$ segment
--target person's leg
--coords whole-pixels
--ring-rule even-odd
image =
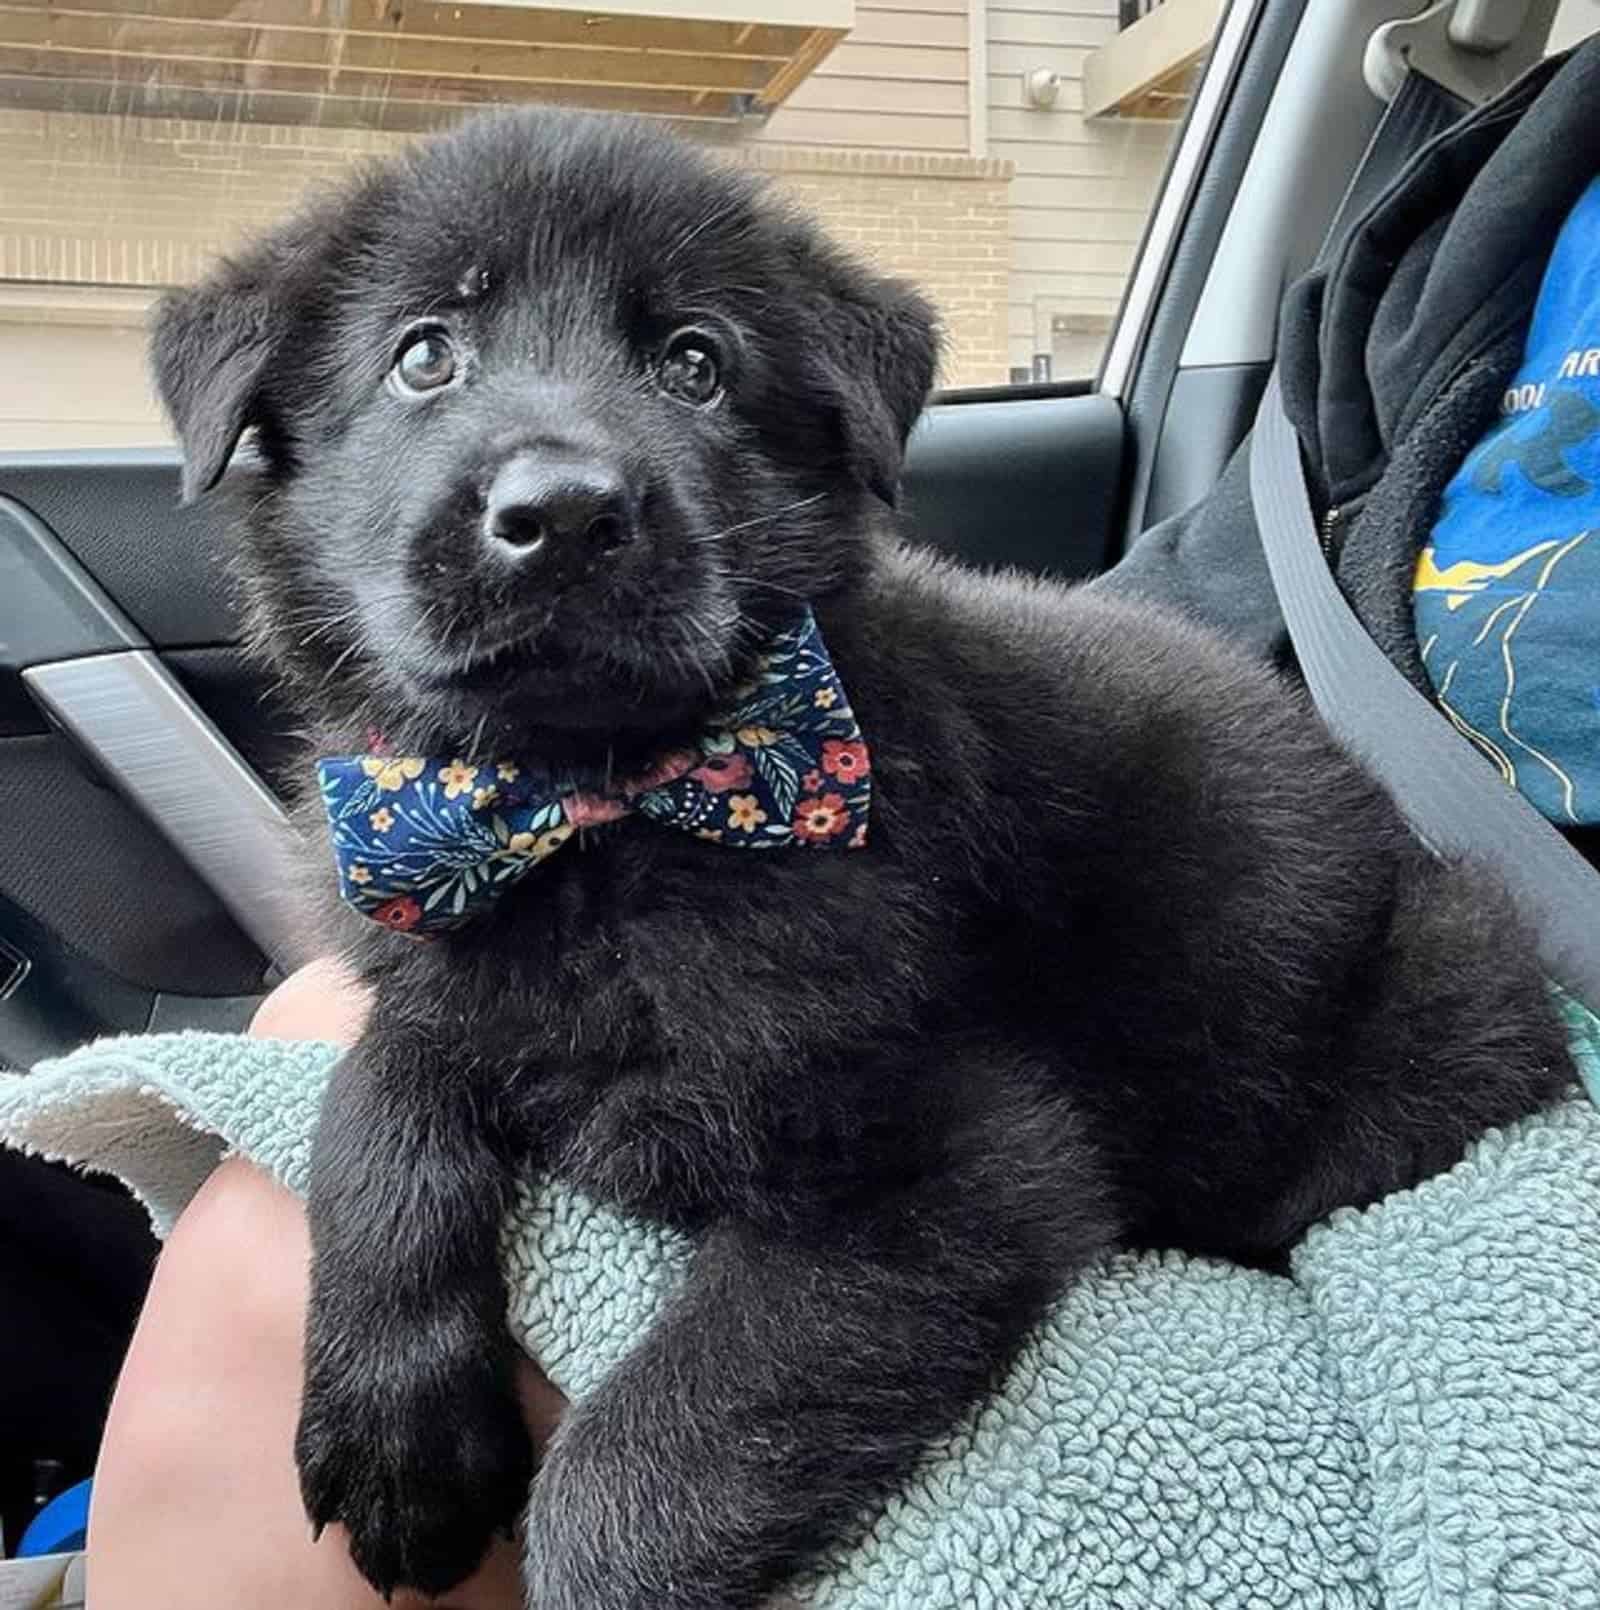
[[[300,1500],[292,1448],[301,1390],[302,1335],[308,1286],[309,1242],[302,1206],[292,1195],[249,1164],[235,1159],[220,1166],[181,1217],[162,1255],[113,1402],[93,1491],[88,1543],[91,1602],[95,1610],[285,1610],[381,1610],[383,1603],[352,1567],[341,1536],[332,1531],[313,1544]],[[521,1610],[515,1549],[500,1546],[478,1575],[446,1598],[461,1610]],[[523,1381],[524,1404],[537,1443],[545,1441],[564,1407],[560,1396],[530,1363]],[[397,1594],[396,1607],[421,1602]]]

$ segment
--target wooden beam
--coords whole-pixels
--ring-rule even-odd
[[[756,96],[756,102],[765,111],[769,112],[781,104],[833,48],[843,34],[836,31],[819,29],[809,36]]]
[[[197,120],[252,125],[300,125],[411,135],[435,131],[482,107],[482,102],[458,103],[445,100],[403,99],[219,87],[212,83],[196,87],[99,78],[61,78],[17,73],[0,62],[0,103],[12,109]],[[732,98],[715,95],[696,107],[693,96],[663,108],[640,104],[637,98],[606,100],[613,92],[552,91],[543,102],[589,109],[613,109],[663,121],[701,135],[732,128],[742,116]]]
[[[180,23],[133,21],[109,28],[100,20],[79,18],[41,19],[0,12],[0,45],[53,57],[82,56],[159,72],[164,64],[208,64],[252,79],[280,72],[333,70],[357,83],[378,76],[405,94],[407,80],[478,84],[507,100],[526,99],[531,91],[554,85],[581,85],[752,94],[761,92],[788,63],[624,50],[547,50],[536,44],[482,46],[474,42],[423,42],[326,33],[277,34],[265,31],[197,35]]]
[[[585,4],[407,0],[60,0],[0,0],[0,74],[7,104],[187,116],[227,115],[253,122],[273,119],[415,132],[483,104],[537,100],[702,123],[736,122],[752,104],[767,112],[779,105],[831,50],[844,31],[812,20],[854,14],[854,0],[603,0],[603,14]]]
[[[354,10],[336,24],[314,0],[124,0],[91,0],[84,4],[58,4],[53,0],[2,0],[0,13],[43,19],[97,19],[116,24],[133,23],[177,26],[192,37],[195,30],[228,30],[255,36],[263,33],[326,36],[337,34],[413,42],[454,44],[467,41],[514,46],[534,44],[549,49],[594,50],[626,49],[785,61],[812,30],[798,23],[743,25],[678,18],[671,13],[674,0],[661,0],[662,12],[653,18],[486,6],[407,4],[400,12]]]
[[[195,117],[224,114],[241,121],[305,123],[414,131],[436,126],[461,113],[506,102],[493,84],[475,81],[416,78],[398,82],[341,73],[337,91],[329,91],[329,71],[319,68],[277,68],[221,82],[215,61],[162,61],[157,75],[119,77],[103,58],[65,53],[54,54],[0,45],[0,88],[7,104],[54,109]],[[697,106],[692,91],[617,86],[550,84],[528,98],[544,104],[690,120],[732,121],[739,116],[734,97],[718,93]],[[64,86],[83,85],[89,93],[65,94]],[[398,114],[405,107],[417,108],[420,115]],[[31,83],[32,93],[17,93]]]
[[[847,32],[855,22],[855,0],[605,0],[604,9],[607,15],[657,18],[665,13],[685,19],[725,21],[736,23],[782,21],[809,27],[832,28]],[[595,8],[588,0],[574,0],[552,7],[547,0],[453,0],[467,10],[489,2],[507,10],[557,9],[592,14]]]
[[[1194,69],[1209,51],[1221,16],[1224,0],[1165,0],[1084,60],[1083,75],[1084,116],[1091,117],[1114,115],[1126,117],[1155,115],[1169,119],[1174,115],[1171,96],[1180,95]]]

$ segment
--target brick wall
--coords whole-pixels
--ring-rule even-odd
[[[744,161],[764,171],[825,223],[831,232],[885,271],[913,279],[929,294],[941,313],[946,339],[943,383],[950,386],[1002,385],[1007,379],[1007,302],[1009,259],[1009,163],[937,156],[805,151],[756,146],[739,153]]]
[[[0,108],[0,281],[110,287],[155,287],[196,278],[216,251],[278,218],[309,186],[334,179],[354,161],[395,149],[404,137],[360,130],[211,123]],[[818,214],[835,235],[887,270],[918,280],[940,306],[949,339],[944,382],[955,385],[989,384],[1005,380],[1009,165],[951,157],[844,152],[752,145],[730,148],[729,156],[759,169]],[[0,448],[71,443],[72,411],[38,418],[38,402],[5,393],[22,382],[0,376]],[[151,439],[153,415],[142,398],[122,428],[109,420],[93,441]],[[101,413],[109,393],[140,394],[137,378],[102,376]],[[48,362],[51,336],[35,329],[29,343],[34,362]],[[62,349],[84,340],[55,336]]]
[[[217,249],[275,220],[311,185],[331,180],[360,158],[394,149],[402,138],[356,130],[300,128],[0,109],[0,279],[119,285],[161,285],[194,278]]]

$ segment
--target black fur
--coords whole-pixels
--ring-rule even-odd
[[[333,753],[380,729],[403,753],[530,752],[586,778],[632,766],[695,726],[797,596],[811,600],[873,751],[875,807],[865,852],[738,854],[632,820],[592,832],[534,871],[486,922],[425,945],[353,921],[340,935],[378,992],[370,1029],[336,1074],[316,1144],[311,1197],[315,1261],[300,1469],[311,1516],[343,1523],[372,1582],[444,1589],[525,1506],[528,1597],[537,1610],[724,1610],[756,1604],[849,1528],[988,1387],[1052,1294],[1108,1246],[1132,1240],[1268,1261],[1334,1205],[1365,1203],[1453,1162],[1476,1135],[1553,1097],[1572,1072],[1524,930],[1489,880],[1426,859],[1381,791],[1335,748],[1291,689],[1213,638],[1154,612],[1011,576],[982,577],[896,545],[890,510],[902,447],[935,371],[933,322],[918,295],[849,261],[747,179],[656,134],[616,121],[521,113],[484,119],[366,176],[160,311],[154,361],[198,491],[218,480],[241,430],[256,428],[263,466],[246,480],[239,540],[258,641]],[[516,1415],[495,1238],[515,1177],[534,1168],[701,1239],[687,1286],[636,1352],[562,1427],[536,1476]],[[639,509],[637,539],[582,573],[530,591],[484,570],[478,533],[488,481],[514,453],[584,456],[623,475]],[[384,384],[405,329],[441,319],[470,354],[465,382],[420,404]],[[662,341],[682,324],[710,332],[726,360],[727,396],[705,411],[664,396],[652,374]]]

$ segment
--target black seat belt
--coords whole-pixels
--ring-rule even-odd
[[[1321,548],[1295,431],[1284,410],[1278,376],[1273,372],[1252,433],[1250,472],[1253,504],[1273,585],[1306,685],[1327,726],[1387,789],[1419,838],[1438,855],[1471,857],[1495,869],[1539,935],[1541,960],[1552,978],[1591,1005],[1600,1005],[1600,875],[1570,846],[1553,825],[1502,779],[1373,642],[1340,591]],[[1389,181],[1416,150],[1416,119],[1392,127],[1385,118],[1329,237],[1339,241],[1359,214]]]
[[[1342,199],[1318,258],[1324,262],[1332,259],[1358,220],[1398,176],[1408,160],[1438,135],[1454,125],[1472,109],[1468,103],[1421,72],[1409,70],[1385,112]]]

